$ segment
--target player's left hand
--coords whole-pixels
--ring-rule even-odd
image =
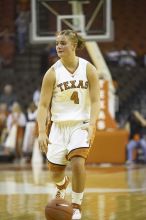
[[[96,130],[96,126],[88,124],[89,125],[87,125],[81,128],[84,130],[87,130],[88,132],[88,142],[90,147],[92,144],[93,144],[95,136]]]

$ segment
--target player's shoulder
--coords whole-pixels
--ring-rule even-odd
[[[94,80],[94,79],[99,77],[99,73],[96,67],[90,62],[88,62],[86,70],[87,75],[88,79]]]
[[[44,76],[43,80],[46,80],[47,81],[51,79],[51,80],[55,80],[55,70],[53,66],[51,66],[47,71]]]
[[[89,61],[83,58],[79,57],[80,62],[86,63],[88,69],[92,69],[96,70],[96,67]]]
[[[89,61],[81,57],[77,57],[79,58],[79,63],[86,64],[88,64]]]
[[[88,73],[94,72],[92,73],[97,73],[97,68],[90,62],[88,62],[87,65],[87,73],[90,72]]]
[[[60,59],[56,61],[52,66],[52,67],[54,70],[54,71],[59,68],[62,67],[62,64]]]
[[[46,75],[55,74],[55,69],[61,64],[60,59],[58,60],[47,70]]]

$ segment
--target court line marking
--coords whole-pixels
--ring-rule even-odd
[[[8,181],[6,182],[0,182],[0,195],[25,194],[53,194],[55,190],[55,189],[54,185],[49,183],[49,184],[44,186],[40,186],[29,183],[17,183],[12,181]],[[142,192],[146,192],[146,187],[141,187],[143,188],[87,188],[85,189],[85,193],[131,193]],[[70,194],[71,192],[71,188],[70,186],[67,190],[67,193]]]

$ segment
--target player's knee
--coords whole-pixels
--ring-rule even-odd
[[[77,148],[79,149],[75,149],[68,153],[70,154],[67,155],[67,159],[71,161],[74,157],[77,158],[77,157],[87,159],[89,152],[89,148]]]
[[[60,165],[49,162],[48,163],[49,172],[50,170],[53,174],[54,173],[64,172],[66,167],[66,165]]]
[[[51,177],[51,179],[55,182],[57,182],[61,180],[64,175],[64,173],[66,166],[62,165],[60,165],[54,164],[49,162],[48,165]]]
[[[73,170],[75,170],[77,172],[83,171],[85,164],[85,158],[81,157],[73,157],[71,160],[72,171]]]

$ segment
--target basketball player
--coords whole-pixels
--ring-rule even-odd
[[[56,48],[59,59],[46,73],[43,79],[41,91],[40,100],[38,107],[37,119],[39,131],[38,139],[40,150],[46,153],[53,181],[55,182],[57,188],[56,197],[63,198],[65,197],[65,191],[70,179],[65,175],[65,171],[68,161],[70,161],[72,169],[72,203],[74,211],[72,219],[81,219],[81,206],[85,184],[85,162],[94,139],[99,110],[99,87],[98,74],[96,68],[90,63],[84,59],[77,56],[76,53],[76,49],[82,48],[84,44],[84,40],[75,32],[71,30],[63,30],[56,35]],[[53,122],[50,130],[49,139],[46,133],[46,127],[48,111],[50,115],[50,121]]]

